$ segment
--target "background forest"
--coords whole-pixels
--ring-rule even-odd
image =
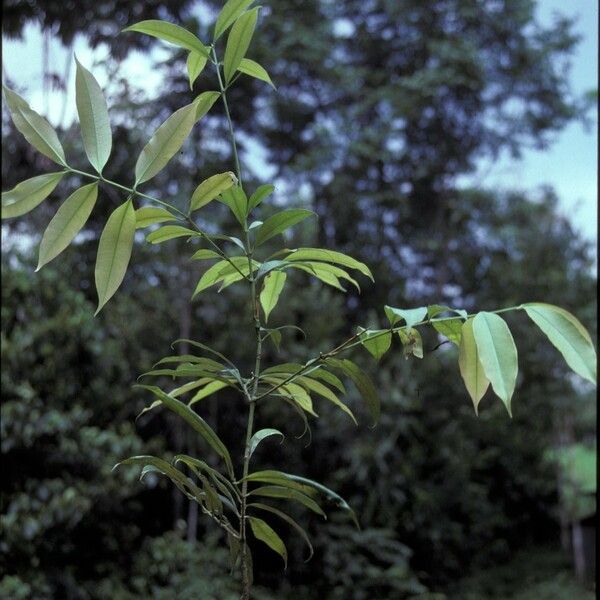
[[[435,303],[481,310],[541,299],[572,310],[596,338],[595,250],[560,213],[557,193],[465,186],[463,177],[475,172],[479,162],[547,145],[568,124],[590,118],[590,99],[571,92],[566,64],[578,41],[569,18],[540,25],[531,0],[476,1],[472,0],[280,0],[263,4],[261,32],[249,54],[267,68],[278,90],[243,77],[231,92],[232,115],[241,136],[242,156],[253,184],[276,183],[276,203],[302,205],[319,213],[318,223],[297,229],[288,246],[327,246],[347,253],[371,265],[376,283],[343,295],[299,279],[272,314],[273,325],[296,321],[308,334],[285,333],[280,351],[271,346],[265,360],[303,359],[351,333],[351,323],[383,324],[382,304],[407,307]],[[214,528],[166,481],[149,475],[141,485],[134,470],[110,470],[124,456],[194,450],[194,439],[164,411],[134,420],[146,402],[131,385],[178,336],[204,340],[244,364],[252,333],[245,325],[245,298],[233,288],[188,302],[202,267],[183,258],[180,239],[157,246],[137,243],[126,281],[107,310],[94,319],[93,267],[98,236],[110,211],[125,198],[107,189],[78,244],[34,276],[39,236],[71,182],[64,182],[56,195],[25,218],[2,224],[2,371],[0,597],[15,599],[234,599],[238,596]],[[310,516],[299,517],[313,538],[316,555],[304,564],[301,539],[285,538],[291,558],[287,572],[269,551],[255,548],[256,599],[543,599],[592,598],[594,574],[580,562],[595,532],[595,468],[596,404],[591,386],[567,374],[567,368],[530,322],[518,315],[512,320],[522,365],[510,419],[501,403],[484,397],[477,419],[455,366],[456,350],[427,339],[422,361],[388,354],[378,365],[364,350],[357,359],[371,372],[381,391],[382,417],[377,428],[355,427],[341,414],[324,406],[307,449],[287,415],[269,415],[270,424],[290,433],[284,444],[259,448],[261,465],[283,464],[340,492],[358,513],[362,529],[335,515],[318,529]],[[204,38],[220,1],[4,0],[3,35],[20,36],[31,22],[69,48],[78,35],[110,51],[92,70],[105,71],[114,141],[108,178],[125,182],[150,131],[191,99],[183,55],[174,48],[154,54],[159,42],[119,31],[133,22],[160,17],[176,21]],[[201,179],[231,166],[222,108],[218,105],[194,130],[181,155],[154,179],[147,192],[183,204]],[[50,166],[19,136],[3,109],[2,177],[4,190]],[[206,401],[207,419],[233,449],[245,418],[225,391]],[[157,58],[152,70],[164,83],[151,91],[131,81],[121,63],[132,51]],[[45,86],[74,95],[65,84],[73,67],[45,59]],[[84,157],[77,124],[61,134],[68,155]],[[203,214],[207,230],[217,223],[226,228],[228,213],[214,202]],[[27,90],[11,80],[10,55],[4,53],[5,82],[27,98]],[[195,83],[193,95],[215,87],[205,73]]]

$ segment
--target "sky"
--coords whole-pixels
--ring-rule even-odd
[[[556,135],[548,150],[525,150],[520,161],[505,157],[493,163],[482,162],[477,173],[463,179],[462,184],[475,183],[483,187],[532,191],[546,185],[552,186],[558,193],[562,213],[569,218],[581,235],[595,242],[598,234],[597,211],[597,110],[590,113],[591,125],[587,130],[579,123],[572,124]],[[44,93],[41,80],[42,66],[42,36],[39,27],[28,25],[22,41],[3,39],[3,76],[9,76],[23,91],[24,95],[34,109],[47,116],[52,124],[68,124],[75,116],[74,82],[75,74],[72,68],[66,101],[61,92]],[[539,0],[537,7],[539,19],[544,23],[550,23],[556,12],[577,17],[576,31],[583,37],[572,58],[571,83],[574,93],[582,93],[597,88],[598,74],[598,0]],[[123,67],[124,72],[136,83],[143,84],[150,89],[159,87],[161,77],[150,68],[150,57],[131,51]],[[79,35],[73,49],[81,63],[88,68],[106,52],[106,48],[91,50],[84,39]],[[69,52],[56,41],[50,46],[50,60],[60,73],[64,72]],[[108,84],[106,74],[99,68],[92,70],[102,88]],[[153,59],[169,52],[164,45],[156,44],[153,51]]]

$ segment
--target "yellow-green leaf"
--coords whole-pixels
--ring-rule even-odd
[[[272,271],[265,276],[263,287],[260,296],[260,302],[265,315],[265,322],[268,322],[268,318],[271,312],[277,303],[280,295],[284,287],[287,276],[284,272],[278,271]]]
[[[109,119],[107,104],[101,89],[94,76],[76,60],[76,104],[80,122],[84,148],[91,165],[100,174],[110,155],[112,146],[112,136]]]
[[[478,415],[478,406],[480,401],[485,394],[489,386],[489,380],[486,376],[481,363],[479,359],[479,355],[473,332],[473,319],[471,318],[463,324],[460,338],[459,353],[459,368],[463,380],[474,405],[475,411]]]
[[[180,237],[199,236],[198,232],[178,225],[166,225],[152,232],[146,236],[146,241],[153,244],[163,243],[163,242]]]
[[[180,149],[196,121],[197,105],[193,103],[176,111],[159,127],[142,151],[136,163],[135,172],[136,186],[150,179],[163,169],[169,161]]]
[[[253,35],[256,24],[259,8],[259,6],[241,15],[233,25],[229,34],[225,51],[224,60],[224,73],[226,83],[229,83],[239,66],[247,51]]]
[[[3,86],[7,104],[16,128],[20,131],[28,142],[41,153],[60,165],[67,166],[64,151],[55,131],[48,121],[32,109],[24,99],[16,93],[5,86]]]
[[[263,520],[255,517],[248,517],[251,527],[253,533],[256,538],[262,541],[283,558],[285,566],[287,568],[287,551],[283,542],[276,532]]]
[[[304,209],[287,209],[275,214],[267,219],[258,229],[256,235],[256,244],[257,246],[262,244],[272,237],[283,232],[294,225],[315,214],[312,211]]]
[[[95,205],[98,193],[98,183],[96,182],[82,187],[71,194],[60,207],[48,225],[43,235],[39,250],[39,256],[37,270],[54,258],[66,248],[86,223]]]
[[[220,92],[212,91],[204,92],[197,96],[193,103],[196,107],[196,121],[197,121],[207,114],[210,109],[216,101],[220,96]]]
[[[192,211],[201,208],[213,200],[224,191],[237,184],[237,179],[233,173],[229,171],[211,176],[199,184],[193,193],[190,203],[190,210]]]
[[[505,321],[496,314],[487,312],[479,312],[473,320],[473,332],[479,356],[485,375],[490,380],[493,390],[503,402],[511,416],[511,400],[515,387],[518,370],[518,359],[517,350],[513,338]]]
[[[11,190],[6,192],[2,192],[2,219],[17,217],[27,213],[39,205],[42,201],[46,199],[55,188],[65,173],[63,172],[55,172],[37,176],[24,181],[20,183]]]
[[[189,31],[177,25],[165,21],[157,20],[147,20],[135,24],[123,30],[125,32],[137,32],[146,34],[191,51],[195,51],[204,56],[209,56],[209,51],[196,36]]]
[[[118,289],[125,275],[132,251],[136,222],[135,212],[131,199],[127,201],[115,209],[107,221],[100,238],[95,269],[95,282],[98,295],[98,307],[95,314],[97,314]]]
[[[567,311],[559,307],[544,303],[529,303],[521,306],[542,331],[553,345],[559,350],[569,367],[575,372],[592,383],[596,384],[596,365],[597,361],[596,354],[590,335],[576,317]]]
[[[361,331],[360,339],[361,343],[376,360],[378,360],[390,349],[392,338],[391,331],[387,330],[364,330],[360,327]]]
[[[193,89],[193,85],[195,81],[204,69],[206,65],[207,61],[207,57],[195,51],[191,51],[188,55],[186,66],[187,66],[188,77],[190,86],[190,89]]]
[[[214,31],[214,41],[216,41],[243,12],[247,7],[251,5],[254,0],[228,0],[221,10],[216,21]]]
[[[243,58],[238,66],[238,70],[243,73],[252,77],[263,81],[267,83],[276,89],[267,71],[260,64],[253,60],[247,58]]]
[[[176,221],[177,217],[164,208],[158,207],[146,206],[140,208],[135,211],[136,219],[136,229],[144,228],[153,224],[155,224],[172,221]]]

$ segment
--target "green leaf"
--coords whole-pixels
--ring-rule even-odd
[[[392,326],[396,325],[399,321],[404,320],[406,323],[407,328],[411,328],[416,324],[424,320],[427,315],[427,307],[421,307],[414,309],[402,309],[396,308],[386,305],[384,308],[386,315]]]
[[[82,187],[71,194],[60,207],[46,228],[40,245],[37,271],[44,265],[54,258],[66,248],[86,223],[94,207],[98,192],[98,183],[96,182]]]
[[[153,244],[158,244],[179,237],[195,237],[199,235],[197,232],[188,228],[177,225],[166,225],[150,233],[146,237],[146,241]]]
[[[265,198],[272,194],[276,187],[271,184],[265,184],[258,187],[252,195],[248,201],[248,212],[255,208],[262,203]]]
[[[596,385],[596,353],[590,336],[578,319],[567,311],[554,305],[543,303],[528,303],[521,306],[528,315],[547,337],[552,344],[559,350],[569,367],[575,372],[592,383]]]
[[[282,439],[280,443],[283,443],[284,436],[279,430],[271,428],[266,428],[255,432],[250,441],[249,454],[250,458],[262,440],[268,437],[276,435],[281,436]]]
[[[253,534],[258,539],[262,541],[283,558],[286,569],[287,567],[287,551],[283,542],[276,532],[263,520],[255,517],[247,517],[250,523]]]
[[[221,10],[215,24],[213,40],[216,41],[246,9],[252,4],[254,0],[228,0]]]
[[[184,49],[197,52],[201,55],[208,57],[209,51],[196,36],[189,31],[177,25],[161,20],[145,20],[124,29],[123,32],[137,32],[146,34],[167,42]]]
[[[50,195],[65,174],[65,172],[54,172],[33,177],[18,184],[11,190],[6,192],[2,192],[2,219],[22,216],[36,207]]]
[[[461,375],[470,396],[473,402],[476,414],[478,414],[478,405],[488,389],[490,381],[486,376],[483,367],[479,358],[479,354],[473,331],[473,318],[466,321],[462,326],[462,330],[460,338],[459,355],[459,367]]]
[[[228,206],[240,224],[245,228],[246,224],[246,218],[248,210],[248,201],[245,193],[239,184],[234,186],[230,187],[221,193],[219,200],[223,203]]]
[[[226,83],[229,83],[239,66],[247,51],[253,35],[258,15],[259,6],[241,15],[234,23],[229,34],[224,56],[224,74]]]
[[[208,260],[217,259],[221,258],[221,255],[214,251],[209,249],[200,249],[193,254],[190,258],[192,260]]]
[[[294,380],[307,389],[318,394],[331,402],[349,416],[356,426],[358,424],[354,415],[350,409],[328,388],[318,381],[308,377],[302,376],[297,376]]]
[[[229,386],[229,384],[221,381],[213,381],[205,386],[194,395],[192,399],[188,402],[188,406],[190,406],[222,389]]]
[[[150,179],[163,169],[172,157],[179,151],[196,121],[197,106],[193,103],[176,111],[159,127],[142,151],[136,163],[135,170],[136,186]]]
[[[153,393],[168,409],[182,417],[192,428],[200,434],[203,438],[217,453],[225,461],[229,474],[233,477],[233,467],[230,455],[226,447],[213,430],[200,416],[185,404],[163,392],[160,388],[154,386],[140,385],[134,386],[146,389]]]
[[[238,71],[267,83],[273,87],[273,89],[277,89],[276,88],[266,70],[258,63],[252,60],[247,58],[243,58],[240,63],[238,67]]]
[[[518,370],[518,359],[517,350],[513,338],[505,321],[496,314],[487,312],[480,312],[473,318],[473,332],[480,360],[486,376],[490,381],[493,389],[497,396],[502,400],[511,416],[511,400],[515,387]]]
[[[136,221],[136,229],[140,229],[155,224],[172,221],[177,221],[177,217],[164,208],[148,206],[139,208],[135,211]]]
[[[91,164],[97,172],[101,173],[110,155],[112,147],[112,137],[107,104],[101,89],[91,72],[84,68],[75,57],[76,65],[76,102],[85,152]]]
[[[310,554],[305,561],[306,563],[313,556],[314,550],[308,536],[302,527],[301,527],[289,516],[276,508],[260,503],[251,503],[247,506],[270,512],[278,516],[292,526],[301,536],[303,538],[309,549]]]
[[[305,494],[295,489],[291,489],[283,486],[263,486],[255,489],[250,492],[249,495],[281,499],[293,500],[300,503],[310,510],[326,518],[325,514],[319,505],[311,498]]]
[[[229,262],[225,260],[222,260],[207,269],[200,279],[196,287],[192,297],[194,297],[201,292],[222,280],[229,275],[237,273]],[[238,256],[236,257],[230,257],[230,259],[239,269],[244,275],[248,275],[249,271],[247,256]]]
[[[216,101],[220,96],[220,92],[214,91],[208,91],[200,94],[193,102],[196,107],[196,121],[200,120],[204,116],[205,116],[212,107]]]
[[[290,262],[289,265],[292,268],[300,269],[312,275],[325,283],[345,292],[345,288],[340,283],[340,279],[346,280],[353,284],[360,293],[360,287],[357,281],[353,278],[343,269],[334,265],[321,262],[307,261],[305,262]]]
[[[391,345],[392,337],[391,331],[387,330],[364,330],[360,328],[362,330],[360,338],[361,343],[371,354],[378,361],[389,349]]]
[[[98,295],[98,305],[95,316],[117,290],[125,275],[132,251],[135,231],[136,219],[132,201],[128,200],[113,211],[108,220],[101,235],[99,243],[95,269],[95,282]]]
[[[450,341],[456,345],[460,345],[463,328],[463,321],[459,318],[454,318],[445,320],[435,321],[431,323],[435,330],[446,337]]]
[[[325,361],[334,368],[340,370],[351,379],[359,391],[366,403],[375,424],[377,423],[380,413],[380,401],[375,387],[372,381],[368,375],[354,363],[348,359],[341,359],[329,358]]]
[[[315,214],[312,211],[304,209],[286,209],[270,217],[261,225],[256,234],[256,244],[257,246],[262,244],[274,236],[283,232],[294,225]]]
[[[3,86],[7,104],[16,128],[25,138],[29,143],[41,153],[62,166],[67,166],[64,151],[55,131],[48,121],[32,109],[24,99],[16,93],[5,86]]]
[[[272,271],[265,276],[263,287],[260,296],[260,302],[265,315],[265,322],[268,322],[268,318],[271,312],[276,305],[284,287],[287,276],[284,272],[278,271]]]
[[[220,173],[212,176],[200,183],[194,191],[190,203],[190,212],[201,208],[216,198],[223,192],[228,189],[237,184],[237,177],[230,171],[228,172]]]
[[[331,250],[316,248],[299,248],[294,250],[285,250],[290,253],[286,256],[286,260],[293,261],[309,261],[314,260],[332,263],[357,270],[366,276],[373,280],[373,276],[369,268],[363,263],[349,256],[339,252]]]
[[[195,51],[191,51],[188,55],[186,64],[188,76],[190,87],[192,91],[194,82],[204,69],[206,65],[207,61],[207,56],[201,54]]]

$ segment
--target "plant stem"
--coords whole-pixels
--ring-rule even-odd
[[[246,253],[248,261],[250,288],[250,303],[256,339],[255,362],[254,370],[252,374],[253,379],[251,391],[245,391],[249,406],[243,461],[243,472],[241,496],[240,525],[239,535],[241,550],[241,561],[242,589],[241,600],[250,600],[251,581],[250,564],[247,543],[246,518],[248,490],[247,477],[249,470],[250,448],[254,425],[255,410],[262,355],[262,344],[260,314],[257,299],[256,281],[252,266],[252,257],[253,253],[246,222],[244,228]],[[242,186],[242,176],[241,169],[233,125],[227,101],[226,90],[221,75],[219,63],[214,46],[212,52],[229,132],[234,162],[239,185]]]
[[[161,205],[171,210],[179,215],[179,220],[185,222],[193,228],[204,240],[208,242],[221,258],[231,264],[235,270],[247,280],[249,279],[239,268],[210,237],[209,235],[198,227],[191,217],[171,204],[163,201],[154,197],[140,192],[133,188],[129,188],[123,185],[103,177],[68,167],[68,171],[79,175],[97,180],[127,192],[131,195],[136,195]]]

